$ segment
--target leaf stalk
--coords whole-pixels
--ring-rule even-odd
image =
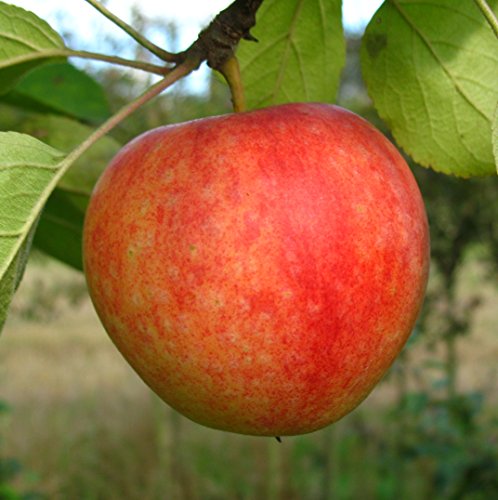
[[[163,76],[173,68],[166,66],[160,66],[140,61],[124,59],[119,57],[103,54],[65,48],[66,49],[55,49],[32,52],[2,61],[0,61],[0,69],[40,59],[45,59],[71,57],[75,57],[100,61],[140,70],[151,73]]]
[[[138,43],[142,46],[161,59],[167,62],[179,62],[178,55],[167,51],[156,45],[138,32],[131,26],[126,23],[107,9],[102,3],[96,0],[84,0],[88,3],[108,19],[124,31]]]
[[[98,128],[84,141],[67,156],[64,161],[71,164],[75,161],[97,141],[103,137],[121,122],[154,97],[158,95],[179,80],[199,67],[200,61],[193,59],[189,59],[172,69],[163,79],[151,87],[136,99],[126,105]]]
[[[488,23],[494,32],[496,37],[498,38],[498,19],[489,5],[486,0],[474,0],[476,4],[479,8],[485,17]]]

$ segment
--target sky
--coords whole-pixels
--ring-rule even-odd
[[[197,34],[198,28],[220,11],[231,3],[230,0],[161,0],[107,0],[106,4],[107,8],[125,20],[129,20],[130,7],[138,4],[142,11],[149,16],[157,16],[175,20],[187,30],[194,28]],[[83,0],[5,0],[9,3],[17,5],[29,10],[52,22],[58,22],[65,18],[66,22],[72,19],[80,29],[95,27],[97,16],[93,8]],[[381,4],[383,0],[343,0],[343,15],[345,26],[350,29],[361,30]]]
[[[108,0],[105,4],[109,10],[127,22],[130,22],[130,10],[133,5],[138,5],[141,11],[149,17],[157,17],[175,22],[179,28],[179,49],[186,48],[196,38],[199,31],[205,25],[221,10],[230,4],[231,0]],[[47,21],[55,29],[60,33],[67,31],[76,32],[80,40],[87,41],[93,51],[96,47],[95,40],[97,33],[108,33],[119,39],[127,36],[118,28],[103,17],[91,6],[83,0],[3,0],[8,3],[16,5],[33,12]],[[383,0],[343,0],[343,18],[345,29],[361,33],[373,14],[381,4]],[[194,88],[198,86],[202,87],[207,75],[207,71],[198,71],[189,77]],[[90,47],[70,46],[76,48],[90,50]],[[160,45],[164,45],[164,41],[152,39]]]

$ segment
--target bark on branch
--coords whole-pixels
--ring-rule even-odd
[[[233,57],[236,48],[241,39],[257,41],[250,32],[251,28],[255,26],[256,22],[256,13],[264,0],[235,0],[231,5],[219,13],[209,25],[209,26],[200,33],[197,40],[184,52],[181,54],[183,60],[190,59],[195,59],[199,60],[199,64],[204,60],[212,68],[218,70],[223,67],[228,60]]]

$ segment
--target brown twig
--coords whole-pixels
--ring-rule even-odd
[[[246,110],[245,99],[238,61],[235,55],[235,51],[241,39],[252,41],[257,41],[250,31],[256,25],[256,13],[264,0],[235,0],[232,4],[217,15],[205,30],[201,31],[197,39],[183,54],[185,60],[199,60],[199,64],[204,61],[213,69],[220,71],[226,80],[230,88],[234,112],[241,112]]]
[[[233,57],[236,48],[241,39],[257,41],[251,34],[250,29],[256,25],[256,13],[264,0],[236,0],[216,16],[206,29],[201,31],[196,41],[185,51],[178,53],[170,53],[155,45],[144,37],[134,29],[109,11],[97,0],[85,0],[114,23],[124,30],[139,43],[164,61],[178,65],[187,60],[191,61],[199,60],[199,66],[204,60],[213,69],[220,70],[225,63]]]
[[[206,29],[201,31],[196,41],[185,51],[178,53],[170,53],[154,45],[128,25],[112,14],[97,0],[85,0],[113,22],[123,29],[137,41],[167,63],[173,62],[175,64],[162,67],[140,63],[133,63],[136,67],[160,74],[165,75],[171,72],[175,74],[186,69],[184,76],[197,69],[205,60],[212,69],[220,71],[228,82],[232,95],[233,107],[236,112],[245,110],[245,102],[239,66],[235,55],[235,51],[241,39],[257,41],[250,31],[256,24],[256,13],[264,0],[236,0],[216,16]],[[71,55],[83,57],[88,57],[92,55],[82,52],[72,51]],[[123,62],[116,58],[108,56],[106,60],[117,63]],[[100,60],[105,56],[99,56]]]
[[[250,32],[251,28],[255,26],[256,22],[256,13],[264,0],[235,0],[232,4],[217,15],[207,28],[201,31],[197,40],[183,53],[186,59],[193,54],[203,61],[207,61],[207,63],[212,69],[220,70],[225,63],[234,56],[235,50],[241,39],[256,41]]]

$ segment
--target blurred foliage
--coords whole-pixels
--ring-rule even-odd
[[[42,113],[54,113],[74,117],[92,123],[97,123],[109,117],[109,111],[107,101],[102,87],[84,72],[65,62],[59,62],[40,66],[30,72],[21,79],[12,91],[4,95],[0,95],[0,100],[19,108]]]
[[[21,463],[17,459],[9,457],[4,457],[2,453],[0,452],[0,500],[45,500],[46,498],[43,494],[33,491],[21,492],[13,485],[20,476],[26,475]],[[6,417],[10,409],[6,403],[0,400],[0,429],[2,428],[3,424],[2,420]],[[0,450],[2,449],[2,443],[0,438]]]
[[[89,300],[84,275],[66,268],[62,274],[58,262],[37,249],[33,249],[30,258],[30,265],[31,269],[29,282],[23,283],[23,289],[12,305],[10,312],[15,319],[38,323],[46,323],[54,320],[68,310],[75,311]],[[56,277],[56,279],[47,279],[47,275]]]

